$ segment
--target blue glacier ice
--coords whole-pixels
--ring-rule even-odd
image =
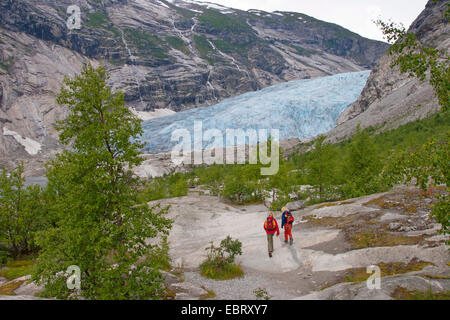
[[[202,121],[203,131],[213,128],[220,129],[225,137],[225,129],[279,129],[281,141],[290,138],[311,138],[328,131],[334,127],[338,117],[345,108],[357,99],[365,85],[370,71],[339,74],[322,78],[292,81],[269,87],[255,92],[251,92],[227,99],[215,105],[188,110],[171,115],[142,122],[144,133],[140,140],[145,143],[144,151],[148,153],[155,153],[168,151],[179,142],[171,142],[172,132],[177,129],[188,129],[193,136],[194,121]],[[212,147],[205,142],[203,148]]]

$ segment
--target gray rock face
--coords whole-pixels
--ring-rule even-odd
[[[29,161],[42,161],[51,156],[58,146],[56,133],[53,127],[54,121],[64,116],[64,108],[56,106],[55,97],[65,76],[72,76],[79,72],[83,64],[90,61],[103,63],[111,75],[110,83],[113,88],[122,90],[129,106],[142,111],[165,108],[177,111],[213,104],[225,98],[289,80],[311,78],[371,68],[387,49],[387,44],[363,38],[345,29],[302,14],[281,12],[272,13],[211,7],[192,1],[103,1],[85,0],[77,2],[81,10],[81,30],[69,30],[66,25],[68,19],[67,8],[74,3],[70,0],[27,0],[23,1],[1,1],[0,9],[0,163],[7,164],[11,159]],[[31,156],[18,141],[20,135],[42,145],[41,152]],[[17,137],[3,134],[5,128],[17,133]]]
[[[389,224],[389,230],[394,231],[395,231],[399,230],[402,226],[402,224],[397,222],[393,222]]]
[[[301,200],[297,200],[299,201],[295,201],[287,203],[286,206],[289,210],[294,211],[304,208],[307,201]]]
[[[166,286],[170,286],[174,284],[179,282],[180,280],[179,278],[171,273],[164,271],[160,271],[161,273],[164,277],[164,282]]]
[[[9,295],[0,295],[0,300],[50,300],[48,299],[42,298],[26,295],[13,295],[15,296]]]
[[[41,292],[43,290],[43,286],[39,286],[34,283],[25,283],[13,292],[17,295],[33,296],[37,293]]]
[[[448,278],[449,273],[449,269],[444,270],[433,267],[427,267],[422,271],[386,277],[381,277],[380,289],[370,289],[365,281],[360,284],[348,283],[342,283],[321,291],[317,291],[295,299],[296,300],[393,300],[394,291],[398,288],[402,288],[409,291],[415,291],[426,292],[430,289],[434,294],[439,293],[449,289],[450,281]]]
[[[2,101],[0,109],[0,163],[8,164],[11,160],[19,161],[24,159],[26,164],[29,159],[37,158],[44,161],[58,147],[57,134],[53,126],[56,121],[64,117],[66,110],[56,105],[55,97],[65,76],[70,76],[80,71],[83,64],[87,62],[87,58],[66,48],[48,42],[42,41],[24,33],[18,33],[2,30],[0,34],[0,56],[3,61],[11,61],[7,72],[3,72],[0,67],[0,83],[2,87]],[[29,154],[26,150],[26,142],[34,142],[42,146],[41,151],[34,155]],[[18,136],[29,140],[18,142],[17,137],[5,134],[5,130],[14,132]]]
[[[176,283],[171,285],[170,287],[172,290],[181,291],[180,293],[184,293],[184,294],[180,296],[185,299],[186,297],[198,298],[207,294],[208,292],[202,288],[196,286],[190,283],[184,282],[180,283]]]
[[[393,129],[403,124],[425,117],[438,111],[440,107],[434,94],[432,86],[427,81],[423,82],[415,78],[409,78],[407,74],[402,74],[398,68],[391,69],[392,57],[387,54],[382,57],[374,68],[360,97],[341,114],[337,122],[337,126],[327,134],[329,141],[341,140],[352,135],[357,125],[360,124],[363,129],[372,126],[381,126],[380,130],[386,130]],[[408,32],[414,32],[423,45],[437,48],[449,52],[450,44],[450,27],[443,15],[447,5],[446,1],[435,3],[430,0],[427,4],[425,9],[411,25]]]

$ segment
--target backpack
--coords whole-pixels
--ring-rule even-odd
[[[275,229],[274,223],[274,219],[270,217],[268,217],[267,220],[266,224],[267,228],[266,227],[267,231],[274,231]]]
[[[294,219],[290,211],[287,211],[287,215],[288,214],[286,219],[286,223],[288,224],[292,224],[294,221]]]

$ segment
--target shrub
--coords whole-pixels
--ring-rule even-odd
[[[0,248],[0,263],[8,254],[4,252],[7,251],[14,257],[33,251],[37,249],[34,239],[35,232],[44,229],[46,224],[45,221],[48,217],[45,213],[44,194],[42,189],[38,186],[31,186],[25,187],[23,174],[24,168],[21,163],[15,170],[8,172],[5,170],[0,171],[0,199],[2,199],[0,206],[0,238],[6,248]]]
[[[258,288],[254,290],[253,289],[253,294],[255,295],[257,300],[270,300],[270,297],[267,290],[264,288]]]
[[[242,276],[243,272],[239,265],[234,264],[236,254],[237,255],[242,255],[242,244],[238,239],[234,240],[229,236],[223,240],[222,240],[219,247],[215,247],[212,242],[209,247],[204,250],[209,251],[207,258],[200,266],[201,274],[206,277],[218,280],[224,280]]]
[[[0,245],[0,265],[7,263],[7,262],[10,258],[10,253],[6,248],[2,248]]]

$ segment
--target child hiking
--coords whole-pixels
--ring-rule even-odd
[[[273,216],[273,212],[270,212],[264,224],[264,228],[267,234],[268,246],[269,257],[272,257],[272,252],[274,251],[273,244],[273,237],[276,231],[278,237],[280,233],[278,225],[276,220]]]
[[[282,228],[284,228],[285,232],[284,231],[285,237],[285,243],[288,243],[288,236],[290,240],[290,245],[294,244],[293,243],[292,228],[294,220],[294,219],[290,211],[285,207],[283,207],[282,210]]]

